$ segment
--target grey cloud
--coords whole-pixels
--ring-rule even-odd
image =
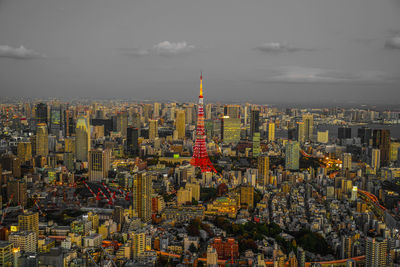
[[[195,49],[195,46],[184,41],[180,42],[174,42],[164,41],[155,45],[151,48],[128,48],[120,49],[124,54],[136,56],[147,56],[151,55],[172,56],[176,55],[185,54],[191,52]]]
[[[163,41],[153,46],[153,49],[157,54],[162,55],[174,55],[191,52],[195,49],[194,45],[189,44],[185,41],[181,42],[175,42]]]
[[[311,49],[296,47],[284,43],[276,42],[268,42],[254,48],[256,50],[269,53],[283,53],[290,52],[305,51],[309,51],[313,50]]]
[[[28,49],[23,46],[17,47],[13,47],[6,45],[0,45],[0,57],[6,58],[21,59],[28,59],[41,58],[45,57],[45,56],[34,51],[35,50]]]
[[[284,67],[273,71],[269,71],[270,75],[266,78],[265,82],[295,83],[385,83],[389,82],[398,81],[399,76],[392,75],[379,71],[369,71],[349,72],[334,70],[318,68],[294,67]]]
[[[122,49],[118,49],[125,55],[138,56],[146,56],[150,54],[150,51],[148,49],[134,48],[120,48]]]
[[[392,37],[386,40],[385,44],[385,48],[390,49],[400,49],[400,35],[395,35],[397,36],[392,36]]]

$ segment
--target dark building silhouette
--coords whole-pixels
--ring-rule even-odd
[[[127,148],[128,154],[134,156],[138,156],[139,152],[138,138],[139,138],[139,128],[129,127],[127,129]]]
[[[351,137],[351,128],[347,127],[339,127],[338,130],[338,139],[350,139]]]
[[[361,139],[361,143],[369,145],[370,141],[372,138],[372,129],[367,127],[360,127],[362,128],[358,128],[357,137],[359,137]]]
[[[251,112],[250,129],[250,136],[253,137],[254,133],[259,132],[259,126],[260,122],[259,117],[259,111],[257,110],[252,110]]]
[[[388,166],[388,165],[390,161],[389,157],[390,155],[390,130],[384,129],[374,129],[372,138],[373,142],[373,147],[379,149],[380,151],[380,159],[381,167]]]
[[[36,105],[36,119],[37,123],[43,123],[47,124],[48,122],[48,114],[47,105],[44,103],[40,103]]]

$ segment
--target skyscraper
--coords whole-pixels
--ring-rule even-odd
[[[358,129],[357,136],[358,137],[361,139],[361,143],[363,144],[370,145],[370,141],[372,138],[372,128],[362,127]]]
[[[387,240],[388,239],[367,237],[366,242],[366,249],[365,253],[366,257],[365,259],[366,267],[375,267],[386,266],[387,243]]]
[[[352,166],[352,154],[350,153],[343,153],[342,158],[342,169],[343,171],[347,170],[351,170]]]
[[[303,118],[304,125],[304,129],[305,141],[308,141],[313,139],[313,114],[303,114],[302,118]]]
[[[118,113],[117,120],[117,131],[121,133],[122,137],[126,138],[127,134],[128,120],[128,113],[125,111]]]
[[[373,147],[379,149],[380,151],[380,165],[383,167],[388,166],[390,162],[390,130],[384,129],[374,129],[373,132]]]
[[[268,125],[268,142],[272,142],[275,141],[275,123],[271,122],[269,122]]]
[[[92,181],[99,181],[107,177],[111,162],[111,151],[107,149],[105,150],[90,150],[89,153],[89,180]]]
[[[132,189],[133,199],[133,208],[137,213],[139,218],[148,223],[151,219],[151,208],[152,180],[153,176],[148,172],[138,172],[133,175],[133,185]]]
[[[260,145],[260,133],[258,132],[259,133],[254,133],[252,143],[252,151],[253,155],[251,156],[255,157],[258,157],[261,152]]]
[[[240,118],[240,106],[238,105],[225,105],[224,110],[224,116],[230,116],[228,117],[233,118],[237,119]]]
[[[19,160],[20,158],[21,163],[24,163],[32,158],[32,146],[30,142],[19,142],[17,146],[17,153]]]
[[[55,105],[50,108],[50,120],[49,127],[50,131],[49,132],[53,135],[59,136],[62,129],[62,115],[61,106],[59,105]]]
[[[44,103],[40,103],[36,105],[35,113],[36,115],[36,122],[39,123],[43,123],[47,125],[48,121],[48,114],[47,105]]]
[[[257,110],[251,110],[250,128],[250,136],[253,137],[254,135],[254,133],[259,132],[260,121],[259,118],[259,111]]]
[[[241,186],[240,191],[240,204],[243,205],[247,205],[248,208],[253,208],[254,204],[254,187],[252,186]]]
[[[339,127],[338,130],[338,139],[342,140],[343,139],[350,139],[352,137],[351,132],[351,128],[349,127]]]
[[[378,169],[382,166],[380,164],[381,162],[381,151],[378,149],[372,149],[371,156],[371,167],[376,170],[380,170]]]
[[[127,130],[127,151],[130,156],[138,156],[139,154],[139,146],[138,142],[139,134],[139,130],[138,128],[130,127]]]
[[[301,143],[304,143],[306,141],[306,137],[305,126],[304,122],[298,122],[297,125],[297,141]]]
[[[152,140],[156,139],[157,136],[158,138],[158,121],[156,120],[149,120],[149,139]]]
[[[76,156],[76,160],[84,162],[88,162],[88,153],[91,147],[90,136],[90,126],[87,117],[83,116],[80,116],[77,121],[76,126],[76,138],[75,142],[76,146],[75,150]]]
[[[222,118],[221,123],[221,127],[222,139],[225,144],[236,143],[240,142],[240,119],[238,118],[231,118],[226,116]]]
[[[154,103],[153,104],[153,119],[159,119],[160,113],[161,104],[157,102],[156,102]]]
[[[262,186],[265,186],[269,184],[269,157],[266,155],[262,155],[258,157],[258,165],[257,163],[258,171],[258,184]]]
[[[298,170],[299,168],[299,157],[300,147],[299,142],[293,141],[289,141],[286,145],[285,157],[285,161],[286,169],[291,170]]]
[[[38,155],[43,157],[47,157],[49,149],[48,146],[48,136],[47,125],[44,123],[40,123],[37,125],[36,134],[36,155]]]
[[[23,206],[25,206],[27,201],[27,185],[25,181],[19,180],[11,180],[7,182],[7,196],[8,200],[10,200],[12,195],[12,201],[15,203],[19,203]]]
[[[183,110],[177,110],[176,115],[176,128],[178,135],[178,139],[183,139],[185,136],[185,129],[186,125],[185,118],[185,111]]]

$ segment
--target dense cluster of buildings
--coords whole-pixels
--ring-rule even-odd
[[[327,108],[321,109],[287,109],[251,104],[205,104],[204,109],[204,124],[209,157],[218,172],[203,172],[190,164],[196,137],[197,105],[190,103],[136,103],[124,101],[63,102],[52,100],[0,104],[0,179],[1,191],[0,266],[151,266],[157,264],[178,266],[201,265],[306,266],[306,261],[315,266],[400,266],[399,216],[400,190],[400,163],[397,127],[400,112],[360,109]],[[322,251],[315,241],[324,243]],[[279,234],[267,229],[278,229]]]

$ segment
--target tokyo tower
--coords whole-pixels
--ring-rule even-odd
[[[213,172],[217,173],[208,156],[206,145],[206,138],[204,124],[203,96],[202,83],[202,73],[200,79],[200,92],[198,106],[198,114],[197,121],[196,138],[195,145],[193,151],[193,156],[190,162],[191,165],[196,166],[201,168],[201,172]]]

